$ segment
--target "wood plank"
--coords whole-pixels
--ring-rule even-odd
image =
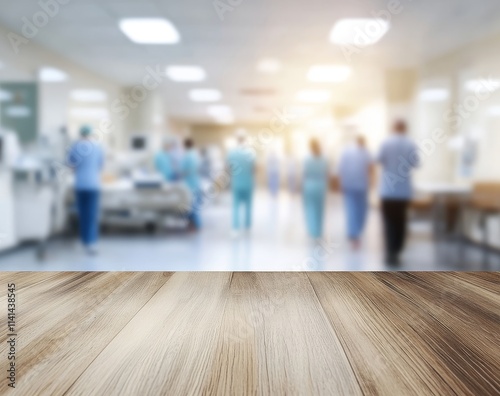
[[[369,394],[388,394],[409,395],[432,394],[499,394],[500,388],[494,373],[500,372],[500,360],[498,356],[498,343],[494,343],[490,332],[482,330],[482,323],[490,329],[494,325],[496,312],[490,311],[491,317],[478,312],[463,293],[468,290],[464,284],[455,282],[448,274],[356,273],[310,273],[308,275],[322,305],[341,340],[364,393]],[[489,300],[490,307],[499,307],[498,295],[485,290],[484,299]],[[476,325],[469,327],[462,324],[459,310],[465,310]],[[481,357],[485,358],[485,364],[481,364]],[[485,348],[495,350],[489,352]]]
[[[58,273],[56,277],[49,273],[37,273],[40,281],[17,292],[18,367],[16,392],[28,395],[62,395],[97,356],[169,278],[170,274],[124,273]],[[6,318],[2,316],[0,322],[1,356],[4,356],[6,344]],[[9,275],[0,274],[1,284],[13,278]],[[2,377],[1,389],[6,389],[6,378]]]
[[[42,282],[43,283],[47,282],[51,279],[55,279],[60,278],[62,273],[58,272],[52,272],[42,273],[45,275],[40,276],[41,273],[37,272],[0,272],[0,306],[6,306],[7,296],[6,289],[7,291],[7,285],[12,282],[15,281],[17,292],[26,288],[33,287]]]
[[[441,362],[475,394],[488,394],[494,390],[500,393],[500,284],[498,284],[497,293],[471,285],[468,281],[454,277],[453,274],[433,273],[403,273],[391,276],[390,281],[393,290],[411,304],[426,313],[432,321],[427,331],[420,331],[421,338],[433,349],[435,358]],[[377,274],[376,277],[386,280],[384,275]]]
[[[68,395],[86,395],[90,394],[107,395],[166,395],[202,394],[210,380],[210,372],[216,360],[216,341],[220,336],[222,318],[227,298],[231,277],[231,273],[176,273],[172,277],[103,351],[68,391]]]
[[[217,341],[217,358],[212,367],[212,375],[207,394],[234,395],[252,394],[269,395],[302,394],[326,395],[339,394],[357,395],[361,393],[358,383],[340,343],[326,317],[306,275],[302,273],[234,273],[231,284],[229,300],[226,305],[222,326],[224,330]]]
[[[297,394],[386,394],[409,395],[434,394],[500,394],[500,288],[500,273],[222,273],[2,273],[0,277],[1,297],[5,303],[6,283],[14,280],[17,284],[18,330],[18,361],[17,390],[21,394],[82,394],[260,394],[264,395]],[[6,318],[0,315],[0,354],[6,356]],[[0,385],[0,392],[7,388],[5,377]]]
[[[1,287],[2,287],[12,280],[15,280],[17,289],[20,290],[27,287],[31,287],[39,283],[43,282],[47,282],[49,279],[61,277],[61,275],[65,273],[57,272],[0,272],[1,276],[0,277]],[[4,298],[3,293],[0,297]],[[43,276],[40,275],[43,274]]]

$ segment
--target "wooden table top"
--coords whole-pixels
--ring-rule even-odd
[[[6,375],[1,376],[0,392],[24,395],[179,395],[191,394],[244,395],[431,395],[500,395],[500,273],[195,273],[1,273],[0,307],[7,311],[7,283],[16,283],[17,378],[15,391],[8,389]],[[7,366],[7,319],[4,313],[1,317],[0,350],[3,371]]]

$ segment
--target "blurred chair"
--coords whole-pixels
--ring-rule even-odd
[[[431,217],[433,201],[431,196],[422,194],[415,196],[412,200],[410,204],[410,209],[412,213],[412,217],[422,218],[426,218],[426,219]]]
[[[469,199],[463,202],[461,227],[463,236],[468,240],[474,240],[473,235],[473,222],[466,222],[465,219],[470,218],[466,215],[473,213],[477,216],[477,224],[481,231],[482,237],[479,243],[482,245],[484,262],[487,263],[488,255],[491,245],[491,239],[489,234],[488,219],[492,216],[498,216],[500,213],[500,182],[478,182],[473,185],[473,190]]]
[[[430,215],[432,223],[433,233],[434,240],[440,240],[461,239],[463,234],[460,214],[463,207],[463,202],[468,200],[472,192],[471,186],[461,185],[457,185],[453,183],[430,183],[417,185],[416,189],[416,193],[413,204],[422,214],[428,209],[430,209]]]

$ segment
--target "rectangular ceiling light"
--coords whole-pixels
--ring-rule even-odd
[[[229,106],[225,105],[212,105],[207,108],[207,110],[208,114],[214,117],[223,117],[228,115],[232,115],[232,110]]]
[[[0,69],[3,69],[4,67],[4,63],[0,61]]]
[[[214,117],[215,121],[221,124],[232,124],[234,121],[234,117],[232,114],[228,114],[228,115]]]
[[[70,96],[72,100],[80,102],[103,102],[107,100],[107,95],[104,91],[92,89],[79,89],[71,91]]]
[[[219,101],[222,97],[222,95],[220,91],[213,89],[194,89],[189,92],[189,96],[192,101],[197,102],[214,102]]]
[[[296,95],[296,99],[301,102],[310,103],[319,103],[328,102],[331,98],[331,92],[327,90],[301,90]]]
[[[288,108],[290,113],[297,117],[306,117],[311,116],[314,112],[314,108],[310,106],[306,105],[293,105],[289,107]]]
[[[430,89],[425,89],[420,92],[419,97],[420,101],[429,102],[436,102],[443,101],[447,100],[449,96],[449,92],[447,89],[439,88],[428,88]]]
[[[139,44],[174,44],[180,42],[180,36],[174,25],[166,19],[158,18],[129,18],[125,19],[122,19],[119,24],[121,31],[133,42]]]
[[[343,19],[338,21],[331,30],[329,39],[333,44],[342,45],[347,45],[359,47],[365,47],[376,43],[388,32],[390,25],[388,21],[380,18],[358,18],[354,19]]]
[[[56,68],[50,67],[42,67],[39,71],[39,80],[43,82],[62,82],[67,81],[68,77],[66,73]]]
[[[319,129],[330,129],[334,127],[334,122],[333,118],[329,117],[324,117],[320,118],[317,118],[310,121],[309,121],[308,125],[311,127]]]
[[[333,83],[338,82],[342,82],[346,80],[350,77],[351,73],[351,69],[347,66],[329,65],[315,65],[310,68],[307,75],[308,80],[312,82],[331,82]]]
[[[207,108],[207,110],[208,114],[212,116],[218,123],[225,124],[230,124],[234,122],[234,116],[232,110],[229,106],[225,105],[212,105]]]
[[[101,107],[75,107],[70,110],[70,115],[75,118],[82,119],[88,119],[97,120],[109,118],[109,112],[107,108]]]
[[[206,78],[206,74],[203,68],[196,66],[169,66],[166,70],[166,74],[171,80],[179,82],[192,82],[201,81]]]
[[[465,83],[465,86],[468,91],[470,91],[474,92],[484,90],[491,92],[497,91],[500,87],[500,80],[496,79],[473,79],[475,80],[470,80]]]
[[[257,65],[257,69],[259,72],[266,73],[270,74],[278,72],[281,68],[281,64],[279,60],[272,58],[269,58],[265,59],[261,59]]]

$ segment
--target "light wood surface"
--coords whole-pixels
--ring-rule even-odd
[[[0,351],[2,370],[7,368],[6,351],[7,283],[16,282],[18,348],[16,390],[9,389],[4,375],[0,382],[0,393],[26,395],[247,395],[425,395],[429,394],[490,395],[500,394],[500,274],[486,273],[185,273],[0,273],[0,307],[5,307],[0,320]]]

